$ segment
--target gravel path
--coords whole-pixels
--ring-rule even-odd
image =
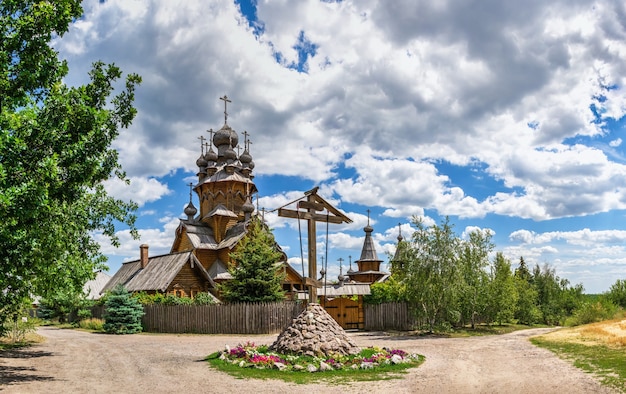
[[[11,393],[170,393],[231,393],[235,392],[272,393],[395,393],[611,393],[590,376],[554,356],[548,351],[535,347],[528,341],[528,337],[549,331],[549,329],[532,329],[499,336],[489,336],[458,339],[442,338],[424,338],[389,336],[383,333],[348,333],[361,347],[376,346],[398,348],[425,355],[426,362],[400,379],[371,382],[358,382],[332,386],[324,384],[297,385],[275,380],[241,380],[211,369],[203,359],[212,352],[249,340],[259,344],[268,344],[276,340],[276,335],[251,336],[201,335],[166,335],[146,334],[117,336],[43,327],[38,330],[47,340],[43,343],[27,349],[0,352],[0,391]]]

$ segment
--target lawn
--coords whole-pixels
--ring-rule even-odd
[[[562,358],[570,362],[575,366],[597,377],[602,384],[626,393],[626,319],[613,320],[590,324],[572,328],[563,329],[530,339],[532,343],[552,351]]]

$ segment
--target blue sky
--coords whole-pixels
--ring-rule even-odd
[[[530,264],[548,265],[573,284],[582,283],[588,293],[604,292],[618,279],[626,278],[626,165],[624,143],[626,100],[626,5],[611,1],[447,2],[403,1],[334,1],[262,2],[85,0],[85,13],[54,46],[69,64],[68,84],[84,83],[92,61],[116,62],[125,72],[140,73],[144,81],[137,93],[138,116],[130,128],[122,131],[115,145],[132,185],[109,182],[106,189],[118,197],[138,202],[140,241],[130,239],[127,229],[119,228],[122,246],[116,250],[97,234],[114,273],[123,261],[138,259],[139,243],[149,243],[151,254],[168,253],[190,192],[187,184],[196,180],[195,161],[200,152],[198,137],[223,126],[223,104],[218,98],[226,94],[231,98],[228,122],[238,133],[249,132],[260,206],[271,211],[318,185],[321,195],[354,220],[350,226],[330,225],[328,240],[329,278],[339,274],[338,258],[358,260],[369,210],[379,257],[386,262],[394,249],[400,223],[404,237],[411,236],[411,216],[417,215],[434,224],[448,215],[460,237],[472,229],[491,229],[496,248],[517,264],[521,255]],[[294,265],[299,269],[301,260],[297,221],[266,214],[266,219]],[[318,262],[325,249],[325,226],[318,226]]]

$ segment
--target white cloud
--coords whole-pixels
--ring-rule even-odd
[[[129,189],[113,182],[106,187],[114,196],[143,204],[160,199],[170,191],[160,178],[181,172],[186,179],[197,172],[193,162],[200,152],[197,137],[222,126],[223,108],[218,98],[227,93],[231,99],[228,122],[237,132],[249,131],[257,175],[275,174],[302,178],[318,185],[334,206],[357,205],[382,208],[381,221],[391,218],[408,220],[414,215],[449,215],[480,220],[495,216],[547,221],[626,209],[626,174],[619,132],[608,127],[626,115],[626,31],[623,4],[616,2],[541,1],[488,3],[339,1],[257,2],[257,15],[264,31],[257,38],[234,2],[181,0],[174,3],[161,1],[85,0],[85,14],[54,46],[69,62],[71,72],[65,80],[70,84],[85,83],[90,64],[97,59],[118,64],[125,72],[138,72],[144,79],[136,94],[137,118],[128,130],[122,130],[116,143],[121,163],[134,183]],[[511,233],[511,241],[547,246],[543,241],[589,245],[603,236],[597,233],[534,234],[532,229]],[[305,74],[286,67],[301,60],[294,47],[301,34],[317,47],[315,55],[308,57]],[[472,182],[456,182],[455,174],[440,171],[442,163],[478,169]],[[276,208],[304,190],[261,198],[260,207]],[[333,230],[342,232],[361,231],[364,217],[358,206],[347,209],[355,223]],[[296,228],[297,223],[268,212],[266,218],[274,228]],[[530,250],[539,259],[549,250]],[[490,190],[478,192],[484,182]]]
[[[126,201],[130,201],[131,200],[136,203],[141,207],[147,202],[152,202],[158,200],[165,195],[171,193],[166,184],[164,184],[153,178],[130,177],[130,183],[129,185],[117,178],[112,178],[105,182],[105,188],[108,193],[114,197]]]

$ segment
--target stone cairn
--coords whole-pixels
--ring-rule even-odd
[[[302,313],[279,335],[277,339],[270,347],[270,349],[279,353],[286,354],[317,356],[329,356],[334,354],[351,355],[358,354],[361,350],[346,334],[344,330],[324,309],[320,304],[314,303],[310,303]]]

